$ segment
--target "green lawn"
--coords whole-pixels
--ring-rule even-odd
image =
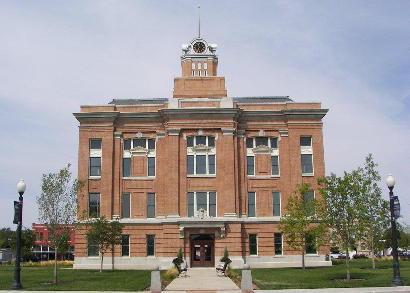
[[[304,270],[297,268],[267,269],[252,269],[253,282],[260,288],[265,290],[272,289],[307,288],[326,288],[349,287],[378,287],[391,286],[392,274],[392,262],[388,260],[382,261],[377,261],[377,270],[371,269],[371,260],[367,259],[351,260],[351,279],[363,279],[361,280],[354,280],[347,282],[339,279],[346,279],[346,272],[345,263],[336,264],[331,267],[311,268]],[[405,285],[410,285],[410,261],[400,261],[400,273]]]
[[[99,272],[94,270],[74,270],[70,267],[60,266],[58,271],[59,285],[54,285],[50,284],[53,279],[53,266],[23,266],[21,272],[21,282],[24,290],[69,290],[118,291],[140,291],[150,286],[150,271],[133,270],[125,271],[120,270]],[[0,290],[9,290],[13,280],[14,266],[0,266]]]

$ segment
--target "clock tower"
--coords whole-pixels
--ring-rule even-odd
[[[187,44],[183,44],[182,47],[181,63],[182,71],[182,77],[178,77],[174,79],[174,87],[173,98],[220,98],[228,96],[225,87],[225,78],[217,76],[218,55],[216,55],[217,45],[208,43],[206,40],[199,36]]]

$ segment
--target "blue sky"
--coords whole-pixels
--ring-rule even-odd
[[[201,35],[210,42],[218,44],[219,75],[225,76],[228,96],[288,95],[296,101],[321,101],[330,110],[324,120],[324,131],[326,171],[339,174],[363,164],[366,154],[373,153],[383,179],[381,186],[387,199],[384,178],[391,172],[396,179],[396,193],[400,198],[405,222],[410,222],[410,118],[410,33],[410,1],[118,1],[0,1],[0,121],[3,126],[0,130],[0,227],[12,226],[12,201],[17,198],[15,185],[21,177],[27,182],[24,211],[24,225],[29,226],[38,219],[35,198],[41,191],[41,177],[43,173],[58,170],[70,161],[76,175],[78,142],[78,123],[72,115],[82,104],[106,104],[113,98],[172,97],[173,78],[181,74],[179,55],[181,44],[189,42],[197,33],[197,4],[201,3]]]

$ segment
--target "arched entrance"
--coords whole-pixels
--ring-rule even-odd
[[[191,257],[191,267],[196,267],[200,266],[205,267],[210,266],[214,266],[214,235],[210,234],[205,234],[201,235],[190,235]]]

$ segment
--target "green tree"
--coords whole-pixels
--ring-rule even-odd
[[[288,245],[301,252],[302,260],[302,268],[305,269],[305,256],[308,246],[313,244],[307,240],[313,239],[314,248],[318,249],[325,242],[327,233],[326,224],[323,220],[324,215],[321,213],[325,210],[323,206],[324,202],[314,198],[310,200],[305,200],[304,196],[310,188],[310,184],[305,183],[298,185],[298,186],[293,195],[288,199],[288,203],[285,208],[285,212],[280,221],[279,228],[282,232]]]
[[[66,167],[54,173],[43,174],[42,179],[42,190],[41,195],[37,198],[37,202],[39,213],[39,220],[46,224],[49,231],[49,235],[48,240],[53,247],[55,252],[54,273],[54,278],[53,283],[57,285],[57,260],[60,249],[67,247],[67,243],[70,238],[70,230],[76,218],[77,210],[77,194],[82,186],[83,184],[78,182],[77,180],[72,180],[72,175],[69,169],[70,167],[70,163]]]
[[[369,247],[371,251],[372,267],[376,268],[374,253],[378,243],[382,240],[384,232],[389,227],[389,216],[390,212],[389,207],[389,201],[382,199],[382,192],[378,184],[380,182],[381,178],[377,169],[377,165],[374,161],[372,154],[369,154],[365,160],[366,160],[364,168],[359,168],[358,171],[361,177],[362,187],[362,205],[364,205],[363,213],[361,214],[363,222],[365,226],[364,235],[363,239],[366,243],[367,247]]]
[[[88,224],[89,229],[86,234],[89,242],[93,243],[98,246],[100,257],[101,262],[100,267],[100,273],[103,269],[103,261],[105,253],[106,253],[110,247],[112,249],[116,245],[121,244],[122,236],[122,229],[123,225],[117,221],[108,221],[103,217],[91,220]],[[112,264],[112,269],[114,269],[114,264]]]
[[[11,242],[13,237],[15,237],[14,233],[16,233],[9,228],[3,228],[1,229],[0,230],[0,248],[11,248]]]
[[[27,257],[28,256],[32,255],[32,250],[34,243],[34,238],[35,240],[34,232],[30,229],[26,228],[22,230],[21,239],[21,256],[23,259]],[[16,250],[17,242],[16,235],[16,231],[12,231],[13,235],[10,241],[10,246],[15,252]]]
[[[366,227],[362,219],[362,215],[366,212],[362,196],[362,177],[359,171],[356,170],[349,173],[345,171],[343,177],[338,177],[333,173],[327,177],[323,177],[318,180],[320,186],[319,190],[325,200],[326,208],[326,221],[329,225],[330,229],[330,235],[334,244],[343,249],[346,253],[346,270],[347,280],[350,280],[350,268],[349,249],[352,249],[362,238]]]

